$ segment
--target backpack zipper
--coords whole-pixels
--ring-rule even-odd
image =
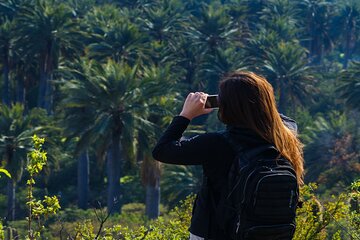
[[[252,171],[248,176],[245,182],[244,186],[242,199],[241,204],[243,204],[245,200],[245,195],[247,187],[247,184],[249,179],[252,175],[257,169],[256,169]]]
[[[229,199],[232,194],[235,190],[236,188],[239,184],[241,180],[241,176],[238,181],[234,186],[233,188],[232,186],[232,191],[230,192],[226,198],[227,199]],[[248,165],[244,166],[237,172],[239,173],[244,169],[248,167]]]
[[[292,203],[294,195],[294,191],[292,189],[291,192],[289,204],[289,208],[293,207],[292,206]]]
[[[244,186],[242,199],[241,204],[243,204],[245,200],[245,195],[247,187],[247,184],[249,179],[253,174],[255,172],[259,170],[259,168],[258,170],[255,166],[255,168],[248,176],[245,182]],[[261,167],[266,168],[270,169],[268,168],[270,167],[263,166]]]
[[[240,224],[241,214],[239,214],[238,220],[236,226],[236,233],[237,235],[240,227]]]

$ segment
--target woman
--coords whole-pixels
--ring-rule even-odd
[[[289,159],[295,170],[298,183],[303,184],[303,166],[302,145],[296,136],[295,129],[290,130],[291,126],[296,126],[295,122],[279,114],[277,110],[272,86],[266,79],[251,72],[236,71],[227,75],[220,81],[218,98],[219,106],[218,118],[227,126],[228,135],[245,148],[250,148],[269,143],[273,144],[284,158]],[[180,141],[181,136],[192,119],[203,114],[208,114],[211,110],[204,107],[208,95],[199,91],[188,95],[179,116],[174,117],[172,122],[158,142],[153,151],[153,156],[156,160],[166,163],[188,165],[202,165],[207,181],[212,187],[213,195],[218,196],[226,183],[229,170],[236,153],[221,133],[208,133],[196,136],[190,139]],[[217,228],[214,213],[211,209],[208,193],[205,185],[199,193],[193,211],[190,229],[190,239],[227,239],[226,235],[220,236]]]

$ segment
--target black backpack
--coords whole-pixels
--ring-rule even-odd
[[[273,145],[263,145],[252,148],[245,149],[239,146],[226,135],[227,139],[237,153],[237,154],[231,166],[228,178],[228,186],[223,188],[218,205],[214,201],[214,196],[211,197],[216,214],[216,221],[220,231],[230,239],[239,240],[291,240],[295,231],[295,218],[299,195],[299,189],[295,171],[290,162],[279,155],[279,153]]]

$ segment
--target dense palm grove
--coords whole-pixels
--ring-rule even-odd
[[[82,209],[107,207],[109,213],[120,214],[123,206],[130,203],[144,203],[147,218],[155,218],[159,215],[160,192],[162,206],[171,207],[192,192],[196,191],[201,182],[201,169],[193,166],[162,166],[151,158],[151,150],[158,136],[181,107],[181,102],[189,91],[203,91],[215,95],[219,78],[227,72],[238,69],[251,70],[263,75],[271,82],[275,90],[280,111],[297,120],[300,136],[305,145],[306,174],[305,182],[318,182],[318,193],[325,199],[346,189],[360,175],[359,150],[358,142],[360,136],[358,123],[360,96],[360,2],[355,0],[185,0],[0,0],[0,67],[1,71],[0,138],[1,167],[9,171],[12,178],[0,178],[0,217],[7,223],[24,218],[26,214],[26,174],[24,170],[27,160],[26,154],[32,147],[31,138],[35,133],[46,138],[44,147],[48,154],[48,163],[44,173],[37,179],[38,187],[35,191],[39,195],[56,194],[63,209],[77,207]],[[186,136],[224,128],[218,121],[216,112],[208,116],[198,118]]]

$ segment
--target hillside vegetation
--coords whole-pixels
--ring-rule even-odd
[[[202,176],[201,168],[193,166],[164,166],[152,159],[151,151],[157,139],[174,115],[178,114],[185,96],[191,91],[201,91],[216,95],[220,77],[230,71],[240,69],[253,71],[266,77],[274,87],[279,110],[297,121],[301,140],[305,144],[306,186],[302,189],[303,207],[299,209],[296,239],[360,239],[359,193],[360,159],[359,151],[360,61],[360,2],[355,0],[123,0],[0,0],[0,160],[0,216],[4,232],[0,232],[0,238],[19,239],[94,239],[187,239],[193,194],[200,188]],[[186,136],[224,129],[217,117],[217,112],[195,119]],[[37,149],[46,152],[45,165],[35,175],[29,171],[31,153]],[[40,226],[29,226],[29,220],[42,218]],[[40,210],[29,215],[29,207]],[[43,138],[44,142],[36,146],[36,141]]]

